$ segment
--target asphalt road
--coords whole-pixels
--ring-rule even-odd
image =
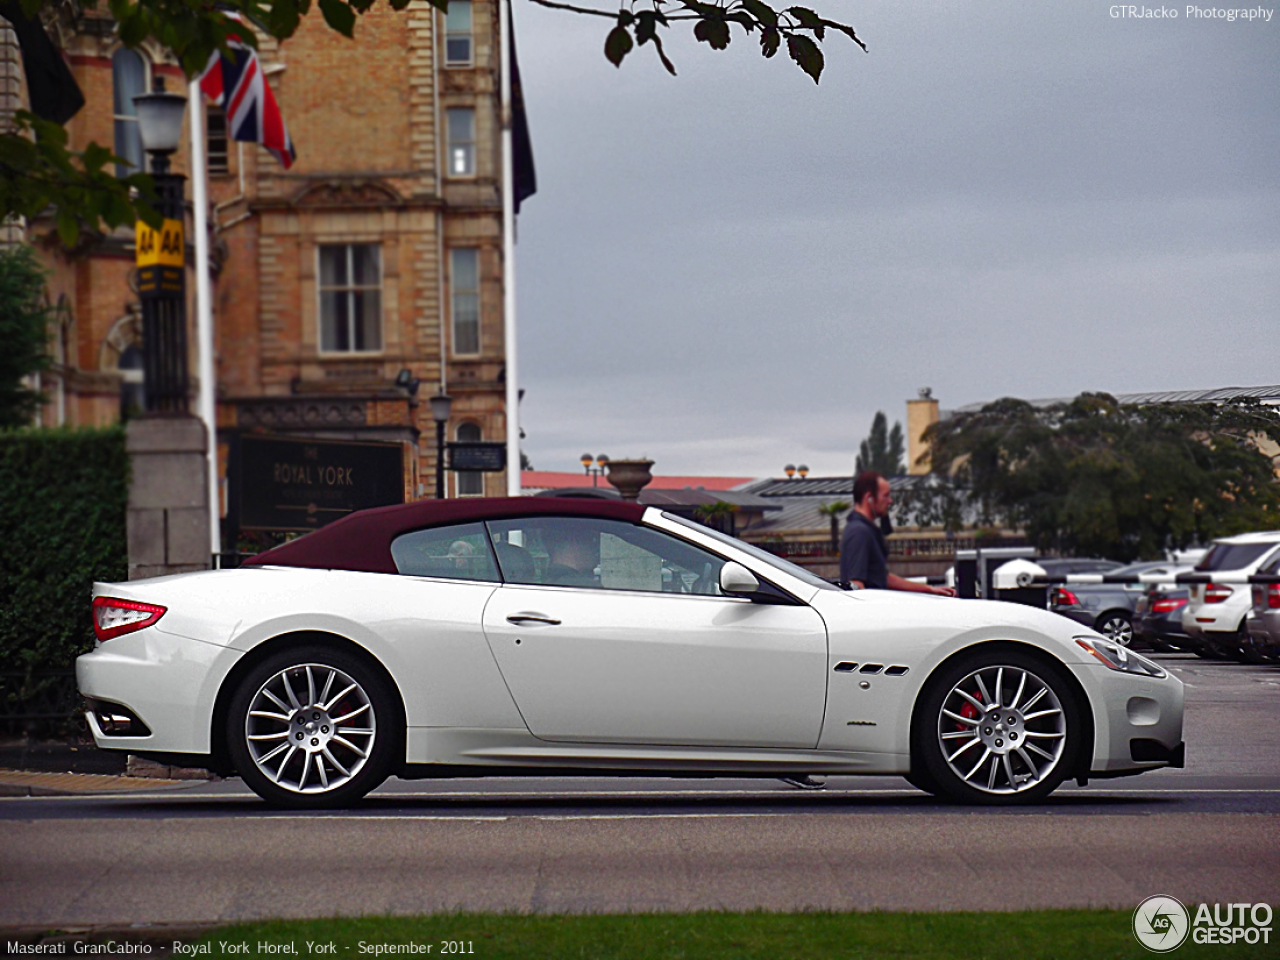
[[[799,791],[772,780],[521,780],[389,782],[357,810],[298,814],[269,811],[236,781],[176,785],[142,795],[0,799],[0,926],[203,922],[270,917],[470,910],[570,912],[717,909],[1014,909],[1028,907],[1111,906],[1129,909],[1149,895],[1165,892],[1188,902],[1280,902],[1280,666],[1251,667],[1173,656],[1161,658],[1187,682],[1188,769],[1060,789],[1043,807],[992,810],[943,805],[895,778],[833,778],[822,792]]]

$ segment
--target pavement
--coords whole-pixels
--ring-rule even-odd
[[[187,785],[186,781],[145,777],[59,772],[0,770],[0,797],[117,794],[133,791],[153,791],[157,789],[176,788]]]

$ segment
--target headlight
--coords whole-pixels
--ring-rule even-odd
[[[1166,672],[1154,662],[1130,650],[1124,646],[1098,637],[1076,637],[1075,642],[1109,668],[1117,671],[1162,678],[1166,676]]]

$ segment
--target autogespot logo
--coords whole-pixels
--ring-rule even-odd
[[[1143,900],[1135,910],[1132,924],[1135,937],[1147,949],[1157,953],[1169,952],[1180,946],[1187,938],[1189,927],[1189,914],[1181,902],[1171,896],[1157,895]]]

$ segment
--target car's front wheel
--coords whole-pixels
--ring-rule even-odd
[[[228,743],[234,765],[248,786],[271,804],[287,807],[330,807],[353,803],[383,782],[390,772],[399,738],[397,703],[382,677],[362,659],[342,651],[318,646],[302,646],[274,653],[252,668],[242,679],[230,703]]]
[[[941,794],[961,802],[991,804],[1038,802],[1056,789],[1072,771],[1084,728],[1079,702],[1062,668],[1043,657],[1013,649],[990,649],[959,658],[943,668],[927,688],[915,716],[914,757]]]

